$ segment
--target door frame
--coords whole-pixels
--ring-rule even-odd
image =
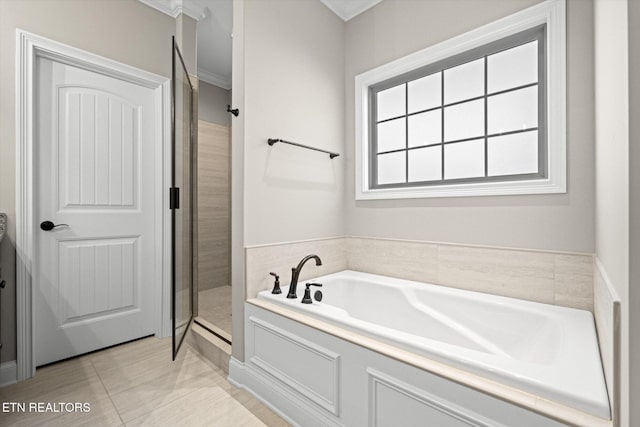
[[[34,192],[35,174],[34,154],[36,139],[34,124],[36,85],[36,59],[42,57],[153,89],[155,98],[156,136],[162,143],[155,148],[156,175],[155,180],[155,240],[163,244],[156,245],[154,277],[152,282],[158,284],[153,305],[156,336],[163,337],[170,335],[171,282],[170,277],[171,228],[168,192],[170,185],[171,149],[171,103],[170,78],[161,76],[18,29],[16,33],[16,272],[17,380],[22,381],[35,375],[34,295],[32,289],[32,278],[37,267],[35,239],[37,229],[34,214],[37,203]]]

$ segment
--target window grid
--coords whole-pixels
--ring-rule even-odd
[[[426,144],[417,146],[401,148],[379,152],[376,154],[379,155],[388,154],[425,148],[443,145],[444,146],[458,143],[471,141],[473,140],[484,139],[480,136],[475,136],[467,138],[429,144]],[[510,135],[535,131],[539,130],[539,127],[532,127],[528,128],[511,131],[507,131],[500,133],[496,133],[487,135],[486,139],[502,136],[506,136]]]
[[[473,101],[484,99],[485,95],[478,96],[459,101],[454,102],[426,109],[420,110],[410,113],[392,117],[381,120],[374,122],[377,124],[388,122],[397,119],[405,117],[410,117],[416,115],[441,109]],[[499,95],[524,89],[538,85],[537,81],[536,83],[530,83],[518,86],[511,88],[493,92],[486,95],[486,97],[491,97]],[[414,80],[412,80],[405,83],[408,88],[408,83],[410,83]]]
[[[442,146],[441,153],[441,180],[445,181],[445,153],[444,146],[452,144],[466,142],[480,139],[484,139],[484,177],[489,177],[488,172],[488,140],[493,137],[504,136],[540,130],[538,126],[518,130],[489,134],[488,131],[488,101],[489,97],[495,96],[524,89],[531,87],[538,86],[539,82],[526,84],[488,94],[488,78],[487,74],[488,64],[488,56],[484,56],[484,94],[480,96],[470,98],[410,113],[408,113],[408,84],[413,80],[403,83],[405,95],[405,114],[384,119],[376,122],[376,125],[383,123],[401,119],[405,120],[405,147],[396,149],[377,152],[375,156],[400,152],[405,151],[405,183],[409,183],[409,151],[424,148],[438,146]],[[484,135],[446,141],[445,138],[445,117],[444,110],[449,107],[475,101],[483,99],[484,109]],[[429,112],[435,111],[440,109],[441,125],[441,138],[440,142],[409,147],[409,117]],[[441,77],[441,103],[444,103],[444,70],[438,72]]]
[[[540,123],[544,123],[544,118],[539,113],[537,126],[491,134],[488,133],[488,102],[490,97],[521,90],[531,87],[538,87],[538,111],[546,111],[546,107],[540,103],[544,100],[544,94],[540,93],[544,83],[544,63],[538,57],[538,66],[537,81],[488,93],[488,60],[490,56],[503,51],[522,46],[537,40],[538,44],[538,50],[544,49],[544,31],[539,31],[543,35],[530,38],[523,42],[513,44],[503,49],[474,57],[463,62],[447,67],[431,73],[426,73],[373,92],[377,96],[379,92],[404,84],[404,114],[378,121],[376,116],[372,115],[373,128],[382,123],[404,118],[405,122],[405,135],[404,148],[377,152],[377,143],[373,144],[372,168],[372,187],[382,188],[389,187],[401,187],[409,185],[430,185],[461,181],[498,180],[522,179],[543,176],[542,161],[545,154],[539,144],[539,169],[537,173],[531,174],[520,174],[508,176],[489,176],[489,139],[493,137],[511,135],[520,133],[544,130],[540,127]],[[484,147],[484,175],[478,177],[450,179],[445,179],[445,149],[446,145],[483,139]],[[483,95],[455,101],[445,104],[445,70],[483,58]],[[445,108],[483,99],[484,129],[484,134],[471,137],[447,141],[445,139]],[[441,175],[440,180],[409,182],[409,151],[434,146],[441,146]],[[433,107],[409,113],[409,83],[434,74],[440,74],[440,106]],[[439,142],[409,147],[409,118],[416,115],[430,112],[440,110],[440,121],[441,129]],[[405,151],[405,182],[378,184],[378,156]],[[375,113],[377,109],[377,101],[373,103],[371,111]],[[372,137],[377,141],[377,130],[372,130]],[[539,134],[538,139],[542,141],[543,137]]]
[[[488,56],[485,56],[483,61],[484,75],[484,139],[484,176],[487,177],[488,175],[488,111]]]
[[[408,110],[409,112],[408,103],[409,98],[408,87],[408,82],[404,83],[405,91],[405,150],[406,148],[405,155],[405,182],[409,182],[409,127],[409,123]]]
[[[444,69],[440,72],[441,80],[440,78],[441,84],[441,142],[441,180],[444,181],[445,179],[445,149],[444,145],[445,135],[445,113],[444,115],[445,103],[444,88],[445,84],[444,73]]]

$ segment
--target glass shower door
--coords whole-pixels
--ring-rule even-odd
[[[185,337],[193,316],[194,256],[193,257],[194,225],[193,217],[196,202],[195,193],[194,165],[195,157],[193,106],[193,87],[174,37],[172,51],[172,95],[173,100],[172,111],[172,186],[170,190],[170,202],[172,225],[172,323],[173,330],[172,347],[174,360]]]

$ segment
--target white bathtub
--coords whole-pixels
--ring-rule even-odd
[[[259,292],[258,298],[290,308],[439,361],[498,381],[513,387],[566,405],[604,419],[610,419],[610,410],[599,353],[593,318],[590,312],[544,304],[386,277],[348,270],[300,282],[297,290],[298,300],[286,299],[288,286],[283,287],[281,295],[273,295],[268,291]],[[322,288],[312,287],[312,293],[321,288],[324,297],[320,303],[301,304],[305,283],[318,282],[323,284]]]

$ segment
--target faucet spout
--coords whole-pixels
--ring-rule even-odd
[[[295,268],[292,268],[292,275],[288,293],[287,298],[293,299],[297,298],[296,292],[297,288],[298,281],[301,270],[307,261],[314,258],[316,262],[316,266],[321,266],[323,261],[316,255],[312,254],[303,258]]]

